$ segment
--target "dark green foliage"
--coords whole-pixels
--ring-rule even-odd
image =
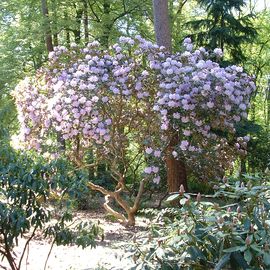
[[[247,166],[246,171],[253,173],[258,172],[264,172],[270,164],[270,151],[269,153],[270,145],[270,135],[267,126],[263,126],[256,123],[250,120],[245,121],[241,121],[236,127],[236,135],[243,137],[247,135],[251,136],[250,137],[250,141],[248,143],[248,150],[247,155],[244,159],[245,164],[246,168]]]
[[[20,269],[20,265],[25,252],[23,252],[21,257],[16,261],[12,252],[14,247],[18,244],[20,237],[24,236],[28,238],[25,249],[38,230],[43,234],[44,238],[48,237],[53,238],[53,243],[65,245],[74,243],[82,247],[91,246],[95,246],[95,239],[100,231],[96,226],[89,223],[79,223],[72,227],[68,225],[73,219],[69,201],[65,199],[66,195],[70,198],[77,196],[81,189],[81,185],[85,185],[85,176],[79,172],[72,172],[67,162],[63,160],[56,160],[48,164],[44,164],[41,158],[34,160],[28,156],[23,154],[19,155],[13,152],[11,148],[2,146],[0,153],[0,252],[2,256],[6,257],[12,269]],[[52,196],[57,196],[58,205],[57,209],[48,206]]]
[[[245,57],[240,46],[246,42],[252,42],[257,33],[252,24],[253,14],[244,15],[240,15],[245,5],[245,0],[198,0],[198,3],[207,11],[207,18],[205,18],[189,22],[188,25],[190,25],[195,33],[190,36],[192,37],[198,45],[203,46],[209,49],[221,48],[224,51],[230,55],[231,60],[235,63],[239,63],[245,60]]]
[[[198,179],[198,177],[190,172],[189,171],[188,184],[188,188],[189,192],[196,193],[201,192],[199,193],[208,194],[213,194],[213,190],[212,183],[209,183],[209,181],[204,181],[200,179]]]
[[[195,198],[188,194],[175,194],[171,196],[179,197],[181,208],[177,209],[165,209],[161,211],[153,210],[148,210],[147,215],[151,214],[153,218],[150,234],[146,236],[143,234],[136,240],[131,249],[133,255],[137,261],[137,269],[213,269],[217,270],[226,269],[249,269],[253,270],[262,269],[269,269],[270,265],[269,257],[270,257],[269,247],[270,243],[270,202],[269,204],[270,194],[269,177],[263,177],[247,176],[242,183],[236,180],[226,181],[218,186],[215,195],[204,197],[199,195]]]
[[[261,131],[254,135],[248,145],[248,149],[249,149],[247,158],[248,164],[250,171],[255,172],[265,171],[266,169],[270,167],[270,135],[269,131],[265,128],[264,127]]]

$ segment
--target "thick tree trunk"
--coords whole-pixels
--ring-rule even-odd
[[[75,43],[78,44],[80,43],[81,37],[81,22],[83,14],[83,9],[78,9],[80,10],[76,10],[76,29],[74,30],[73,31],[75,39]]]
[[[177,160],[173,157],[172,152],[177,144],[178,142],[178,137],[176,134],[171,140],[167,149],[166,158],[167,179],[168,191],[171,192],[175,192],[179,191],[180,185],[182,184],[187,192],[187,180],[186,167],[184,162],[180,160]],[[155,27],[156,41],[159,46],[165,46],[170,52],[172,48],[170,25],[169,23],[168,4],[168,0],[153,0],[153,4],[154,20]],[[170,132],[173,132],[172,127]]]
[[[155,29],[156,41],[159,46],[164,46],[170,51],[171,51],[172,45],[171,38],[171,34],[169,21],[168,6],[168,0],[153,0],[154,25]]]
[[[174,149],[176,142],[172,140],[169,145],[167,149],[166,164],[167,172],[167,176],[168,192],[175,192],[179,191],[181,185],[185,186],[184,187],[184,188],[186,192],[188,188],[187,185],[187,178],[186,167],[184,162],[180,160],[177,160],[173,157],[172,152]]]
[[[111,31],[113,26],[113,22],[111,18],[111,6],[110,1],[106,0],[104,0],[103,3],[103,17],[102,21],[103,21],[102,29],[102,33],[100,39],[101,44],[104,48],[108,48],[109,46],[109,39]]]
[[[48,9],[47,0],[41,0],[41,4],[42,12],[44,18],[45,38],[46,47],[48,52],[53,51],[53,47],[52,36],[50,25],[49,18],[49,14]]]

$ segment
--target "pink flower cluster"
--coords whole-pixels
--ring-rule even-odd
[[[217,63],[207,59],[208,55],[204,48],[192,51],[188,50],[187,51],[166,57],[159,58],[159,65],[154,65],[158,73],[159,88],[155,110],[159,112],[162,119],[161,129],[166,130],[171,126],[183,131],[181,135],[183,139],[180,143],[181,148],[188,148],[187,140],[191,143],[193,137],[191,133],[201,134],[204,138],[216,140],[216,134],[213,130],[221,130],[231,132],[235,132],[235,124],[243,118],[247,117],[247,110],[249,106],[250,95],[255,90],[255,84],[248,75],[244,73],[242,67],[232,66],[223,68]],[[191,42],[189,38],[184,41],[184,46],[188,49]],[[214,51],[220,54],[219,50]]]
[[[69,50],[64,47],[57,47],[49,56],[49,67],[41,69],[35,78],[26,80],[17,86],[13,94],[16,100],[21,126],[21,138],[27,144],[34,141],[41,143],[48,134],[57,132],[65,140],[72,140],[79,136],[84,143],[106,148],[106,153],[111,153],[123,145],[120,141],[127,141],[133,136],[127,135],[127,130],[134,134],[138,134],[138,142],[145,150],[146,155],[152,156],[154,160],[161,160],[162,155],[169,142],[172,133],[176,133],[179,140],[172,154],[177,158],[184,158],[193,162],[193,158],[206,153],[218,153],[222,155],[228,155],[227,149],[231,143],[223,134],[235,134],[235,124],[247,116],[250,96],[255,87],[251,78],[243,72],[242,67],[232,66],[225,68],[220,67],[218,63],[209,60],[209,55],[204,48],[194,49],[190,39],[184,41],[185,52],[170,54],[164,48],[145,40],[138,36],[134,39],[123,37],[107,51],[100,50],[98,42],[91,43],[85,48],[81,49],[75,46]],[[158,168],[157,163],[148,165],[143,173],[156,176],[154,182],[159,183]],[[216,58],[220,57],[223,52],[219,49],[215,49]],[[146,137],[152,142],[147,145],[143,142]],[[242,149],[241,143],[237,142],[237,149]],[[41,146],[36,143],[35,147]]]

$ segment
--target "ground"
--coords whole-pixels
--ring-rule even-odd
[[[90,212],[86,213],[82,212],[78,212],[75,216],[81,220],[90,220],[99,221],[101,226],[104,230],[104,241],[99,240],[96,248],[93,249],[89,248],[83,249],[76,246],[54,246],[48,261],[46,269],[61,270],[66,270],[70,269],[77,270],[121,270],[130,269],[133,264],[133,260],[128,255],[123,247],[123,245],[131,241],[135,234],[143,230],[146,230],[148,221],[141,218],[137,218],[137,225],[133,228],[127,228],[116,222],[108,221],[104,212]],[[49,241],[45,241],[39,237],[36,237],[30,244],[28,258],[23,261],[21,270],[43,270],[46,259],[51,246]],[[26,240],[27,239],[21,239],[19,245],[15,250],[19,255]],[[0,269],[9,269],[7,263],[3,261],[0,261]]]

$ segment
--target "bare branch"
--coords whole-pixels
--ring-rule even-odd
[[[110,195],[106,195],[105,198],[105,203],[103,205],[106,211],[113,215],[115,217],[119,220],[124,223],[127,223],[127,221],[126,217],[122,214],[116,211],[109,206],[110,201],[111,197]]]
[[[89,6],[92,13],[96,19],[95,21],[99,22],[100,24],[101,20],[98,16],[93,7],[95,3],[95,2],[91,4],[89,0]]]
[[[138,211],[140,202],[142,196],[144,191],[144,187],[146,180],[147,179],[143,179],[140,183],[139,189],[136,197],[134,203],[133,207],[131,208],[131,212],[134,213],[136,213]]]
[[[26,242],[21,256],[20,259],[18,267],[19,269],[21,268],[21,264],[27,248],[28,247],[30,242],[35,235],[36,230],[38,226],[35,226],[35,227],[31,235]]]

